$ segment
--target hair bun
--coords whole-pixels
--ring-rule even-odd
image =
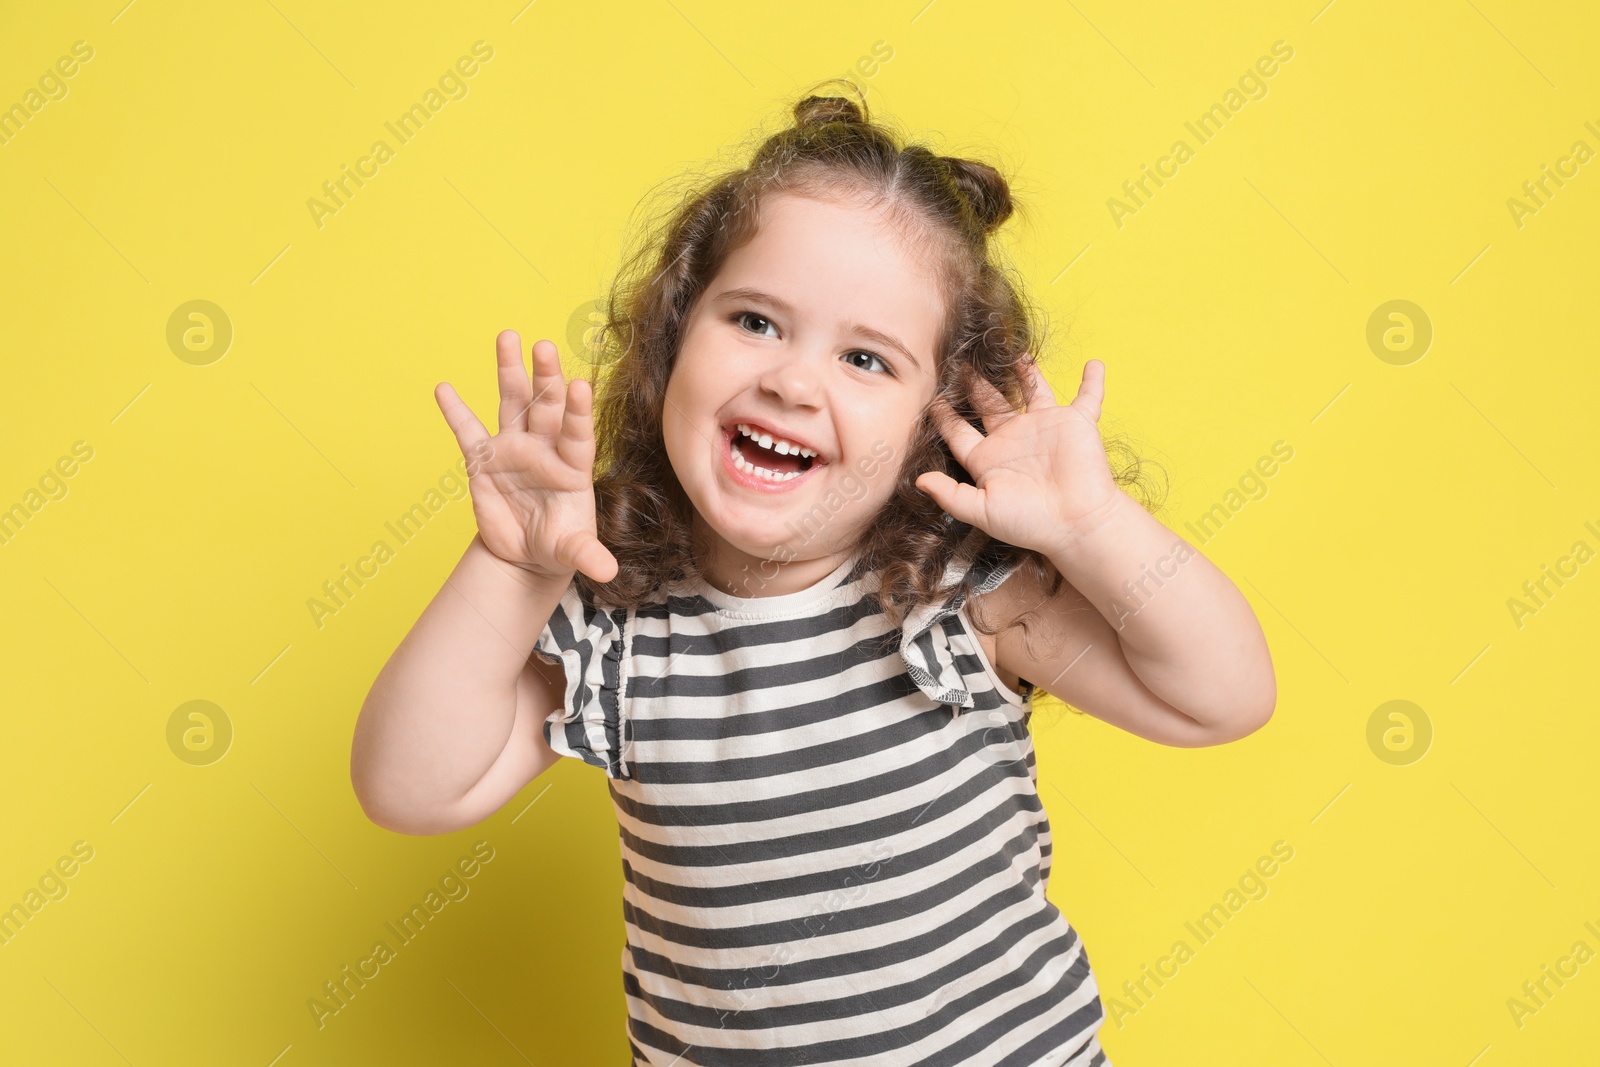
[[[840,96],[822,96],[812,95],[806,97],[795,105],[793,112],[796,126],[800,128],[819,126],[832,122],[841,122],[859,125],[867,123],[865,103]]]
[[[948,168],[951,178],[960,190],[985,234],[992,232],[1013,215],[1013,204],[1008,184],[998,171],[985,163],[943,155],[942,160]]]

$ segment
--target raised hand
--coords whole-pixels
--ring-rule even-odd
[[[956,460],[971,474],[977,485],[962,484],[941,471],[926,471],[915,480],[946,512],[1006,543],[1050,554],[1069,542],[1127,497],[1115,482],[1097,426],[1104,394],[1104,364],[1092,359],[1085,365],[1080,390],[1070,405],[1060,406],[1037,363],[1031,363],[1031,393],[1024,411],[1018,414],[993,385],[980,379],[975,397],[986,433],[980,432],[940,399],[931,411]]]
[[[447,382],[437,385],[435,397],[468,463],[469,485],[478,530],[486,546],[498,557],[538,575],[566,582],[576,570],[599,582],[611,581],[619,571],[617,560],[597,537],[593,480],[594,443],[592,386],[583,378],[565,381],[555,343],[540,339],[532,349],[532,381],[523,370],[519,334],[508,329],[498,334],[499,432],[493,437]]]

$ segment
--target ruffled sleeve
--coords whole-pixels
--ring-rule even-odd
[[[575,576],[535,643],[534,652],[544,660],[564,667],[565,683],[563,705],[548,715],[543,726],[545,739],[553,751],[603,769],[611,779],[632,778],[629,758],[632,736],[623,693],[627,652],[627,608],[602,611],[580,593]]]
[[[925,605],[908,614],[901,628],[900,652],[909,676],[926,695],[939,703],[972,710],[976,705],[974,691],[995,690],[998,686],[986,670],[984,654],[962,611],[967,599],[959,589],[942,603]],[[976,595],[994,590],[1017,569],[1017,562],[1003,562],[1010,546],[979,533],[987,542],[968,566]],[[961,560],[952,561],[943,579],[947,588],[962,578]],[[1030,705],[1034,686],[1023,679],[1018,692]]]

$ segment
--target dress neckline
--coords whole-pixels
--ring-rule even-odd
[[[771,596],[740,596],[718,589],[702,578],[691,587],[691,595],[699,596],[708,602],[721,614],[747,619],[787,616],[815,607],[835,595],[851,576],[860,558],[859,554],[853,554],[829,574],[810,586],[790,593]],[[754,586],[761,576],[757,572],[750,583]]]

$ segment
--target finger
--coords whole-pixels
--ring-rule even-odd
[[[984,436],[960,415],[942,398],[936,398],[930,407],[930,413],[939,431],[947,443],[954,457],[969,470],[967,459],[975,447],[984,440]]]
[[[557,346],[546,338],[534,343],[532,351],[533,368],[531,405],[527,417],[528,432],[552,438],[560,431],[567,397],[567,384],[562,370]]]
[[[993,383],[982,377],[974,379],[972,394],[974,406],[978,409],[985,431],[992,433],[1017,413],[1010,402]]]
[[[1037,362],[1030,362],[1031,391],[1024,409],[1031,412],[1060,406],[1055,394],[1042,369]]]
[[[982,528],[983,496],[981,490],[971,485],[959,482],[943,472],[929,471],[918,476],[914,484],[928,494],[946,512],[961,522]]]
[[[555,547],[554,555],[559,564],[582,572],[597,581],[608,582],[616,576],[619,568],[614,556],[593,534],[575,532],[561,539]]]
[[[480,454],[487,445],[490,435],[479,419],[461,399],[449,383],[443,382],[436,386],[435,398],[465,457],[470,460],[475,453]]]
[[[619,572],[620,567],[615,557],[598,539],[591,537],[581,546],[575,568],[580,570],[595,581],[603,583],[613,580]]]
[[[1070,406],[1078,410],[1091,422],[1097,423],[1101,415],[1104,393],[1104,364],[1100,360],[1092,359],[1085,364],[1081,384],[1077,394]]]
[[[592,472],[595,450],[595,439],[593,429],[593,398],[591,382],[580,377],[575,379],[568,385],[567,394],[560,435],[556,443],[557,450],[562,459],[575,468]]]
[[[526,412],[532,395],[529,380],[522,361],[519,336],[514,330],[504,330],[497,337],[496,347],[498,384],[500,397],[498,417],[499,432],[527,430]]]

